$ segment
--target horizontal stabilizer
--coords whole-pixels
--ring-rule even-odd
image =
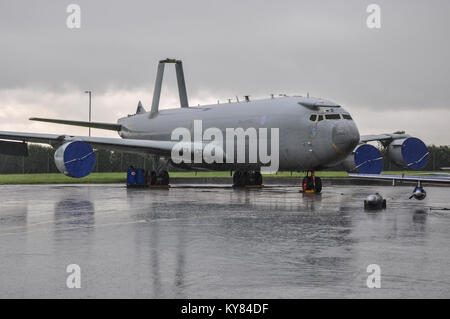
[[[46,122],[60,124],[70,125],[75,126],[89,127],[92,128],[108,130],[119,131],[123,128],[120,124],[111,123],[91,122],[81,121],[61,120],[57,119],[37,118],[33,117],[28,120]]]

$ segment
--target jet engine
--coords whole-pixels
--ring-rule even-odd
[[[363,144],[356,147],[352,154],[347,157],[343,162],[344,168],[349,172],[357,172],[361,174],[380,174],[382,170],[383,166],[383,160],[381,152],[375,147],[369,144]]]
[[[85,142],[77,141],[66,143],[60,146],[55,152],[54,158],[56,166],[60,172],[67,176],[78,178],[84,177],[88,175],[93,171],[96,161],[94,152],[91,146]]]
[[[400,166],[409,168],[414,169],[421,169],[427,165],[429,158],[429,153],[427,148],[423,141],[417,138],[410,137],[408,138],[395,140],[390,143],[388,147],[388,157],[391,161]]]

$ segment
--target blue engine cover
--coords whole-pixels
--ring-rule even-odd
[[[354,159],[355,167],[358,173],[365,174],[381,174],[383,167],[383,160],[381,152],[375,147],[369,144],[364,144],[358,147],[357,147],[354,153]]]
[[[55,153],[55,163],[58,169],[64,174],[71,177],[80,178],[84,177],[90,174],[93,170],[95,166],[96,161],[95,157],[95,153],[90,145],[84,142],[78,141],[74,141],[65,144],[58,148]]]
[[[388,147],[388,153],[389,159],[398,165],[412,169],[420,169],[424,168],[427,164],[429,159],[429,153],[427,148],[423,141],[417,138],[409,137],[404,139],[395,140],[390,143]]]
[[[414,169],[420,169],[424,168],[427,164],[429,159],[429,153],[427,148],[423,141],[417,138],[412,137],[406,139],[403,143],[401,149],[403,160],[408,167]]]

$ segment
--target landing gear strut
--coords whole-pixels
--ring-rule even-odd
[[[315,174],[315,170],[310,170],[312,171],[307,171],[307,175],[303,178],[302,183],[302,188],[301,192],[306,193],[320,193],[322,189],[322,182],[320,177],[316,177]],[[311,173],[311,175],[308,174]]]
[[[246,171],[235,171],[233,177],[233,187],[259,186],[262,185],[262,176],[260,172],[256,171],[252,172]]]

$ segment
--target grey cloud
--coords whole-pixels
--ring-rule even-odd
[[[1,74],[0,89],[31,87],[61,92],[69,87],[81,90],[89,88],[102,94],[112,88],[123,89],[146,87],[152,90],[157,60],[167,57],[181,58],[184,62],[189,95],[194,96],[205,90],[221,98],[247,94],[259,97],[278,92],[311,94],[329,98],[354,108],[397,109],[448,109],[450,74],[448,31],[450,24],[446,16],[450,9],[450,1],[376,1],[382,8],[382,29],[370,30],[365,27],[367,5],[373,1],[350,0],[346,1],[175,1],[4,1],[0,3]],[[67,4],[78,3],[82,10],[82,27],[78,30],[68,30],[65,25]],[[175,88],[173,70],[169,70],[167,79],[171,89]]]

